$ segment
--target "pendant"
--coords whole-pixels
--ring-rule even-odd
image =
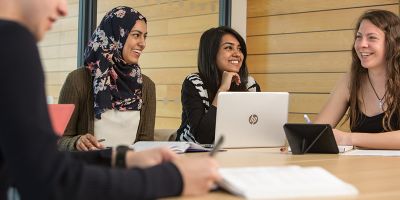
[[[383,111],[383,101],[381,100],[379,100],[379,106]]]

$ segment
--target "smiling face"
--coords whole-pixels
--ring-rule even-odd
[[[222,38],[220,44],[218,52],[216,57],[216,61],[219,71],[224,72],[222,71],[234,72],[238,73],[242,65],[244,55],[243,55],[239,41],[231,34],[225,34]]]
[[[65,16],[67,13],[67,5],[66,0],[20,0],[21,10],[21,23],[28,27],[29,30],[31,31],[38,41],[42,39],[47,31],[51,29],[53,23],[61,16]]]
[[[354,45],[357,55],[361,62],[361,65],[365,68],[376,68],[383,67],[383,68],[387,65],[385,57],[385,33],[380,29],[373,24],[368,20],[363,20],[361,23],[356,35],[356,37]]]
[[[137,64],[140,56],[146,45],[145,41],[147,36],[147,24],[142,20],[137,20],[134,26],[131,30],[124,45],[122,53],[123,58],[127,63],[132,64]]]

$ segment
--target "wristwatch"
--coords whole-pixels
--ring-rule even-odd
[[[118,146],[117,145],[116,152],[116,157],[115,166],[121,168],[126,168],[126,164],[125,159],[127,151],[131,150],[128,146],[122,145]]]

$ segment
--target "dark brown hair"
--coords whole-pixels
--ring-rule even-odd
[[[209,29],[203,33],[200,39],[199,45],[198,56],[198,70],[201,77],[208,91],[209,98],[212,103],[214,98],[221,83],[221,79],[222,75],[217,66],[217,55],[222,38],[224,35],[229,34],[233,35],[238,41],[241,47],[242,52],[244,57],[243,60],[242,65],[238,73],[240,77],[241,83],[238,87],[234,84],[232,84],[229,91],[247,91],[246,85],[248,80],[248,71],[246,63],[247,53],[246,43],[240,34],[233,29],[229,27],[223,26],[218,27]]]

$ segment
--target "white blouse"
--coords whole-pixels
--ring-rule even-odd
[[[119,145],[128,145],[133,144],[136,138],[137,132],[138,127],[140,119],[140,111],[120,111],[111,109],[113,110],[108,110],[102,114],[100,120],[95,118],[94,123],[94,134],[97,139],[106,139],[101,143],[106,147],[115,147]]]

